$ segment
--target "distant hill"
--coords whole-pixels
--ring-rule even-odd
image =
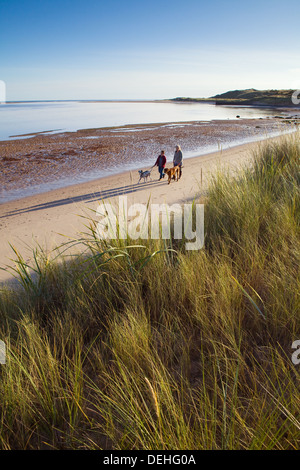
[[[262,106],[294,106],[291,99],[292,95],[295,90],[265,90],[247,89],[245,90],[241,90],[229,91],[225,93],[213,96],[211,98],[216,100],[216,104],[238,104]]]
[[[295,107],[291,99],[292,95],[295,90],[257,90],[252,88],[252,89],[228,91],[222,94],[219,94],[206,99],[202,98],[185,98],[181,97],[173,99],[176,101],[194,101],[199,102],[203,101],[208,102],[215,102],[216,105],[240,105],[261,106],[284,107]]]

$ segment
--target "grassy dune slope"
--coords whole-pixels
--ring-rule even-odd
[[[294,106],[292,100],[292,95],[295,90],[264,90],[248,89],[246,90],[239,90],[231,91],[212,97],[212,98],[216,99],[216,104],[241,104],[248,105],[281,106],[285,106],[290,107]]]
[[[199,98],[191,98],[179,97],[174,99],[174,101],[192,101],[199,102],[203,101],[212,102],[218,105],[234,105],[261,106],[284,107],[295,107],[292,101],[292,95],[295,90],[265,90],[248,89],[244,90],[235,90],[216,95],[207,99]]]
[[[300,205],[299,136],[291,136],[276,145],[266,143],[255,157],[252,169],[245,169],[235,180],[220,174],[212,180],[205,208],[206,240],[204,249],[196,252],[185,252],[183,243],[158,241],[141,242],[142,247],[130,247],[132,241],[117,241],[110,245],[96,239],[92,223],[86,242],[89,255],[60,264],[50,261],[40,250],[36,255],[36,280],[32,280],[21,256],[16,264],[24,287],[20,292],[2,291],[0,303],[0,338],[5,339],[8,351],[7,364],[0,367],[0,449],[72,449],[296,449],[300,446],[299,398],[299,367],[291,362],[292,342],[300,338],[299,279],[300,242],[299,237]]]

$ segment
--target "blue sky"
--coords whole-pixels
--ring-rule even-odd
[[[300,34],[299,21],[300,5],[299,0],[265,0],[248,2],[232,0],[225,1],[167,0],[138,1],[132,0],[84,0],[51,0],[0,0],[0,79],[6,82],[7,100],[54,99],[159,99],[180,96],[206,97],[232,89],[255,88],[300,88]]]

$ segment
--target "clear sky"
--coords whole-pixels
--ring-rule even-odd
[[[300,0],[211,1],[193,0],[97,0],[0,0],[0,79],[6,82],[7,100],[74,99],[160,99],[181,96],[206,97],[233,89],[300,88]]]

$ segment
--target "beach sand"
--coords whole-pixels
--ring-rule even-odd
[[[38,242],[48,253],[62,243],[73,238],[80,237],[80,232],[86,232],[87,216],[96,219],[95,211],[100,201],[113,202],[121,195],[127,195],[129,205],[136,202],[147,203],[149,199],[153,203],[180,203],[190,201],[197,197],[205,194],[210,177],[220,169],[226,169],[232,174],[242,167],[249,164],[251,160],[251,152],[259,147],[260,142],[235,146],[226,150],[187,159],[184,159],[183,176],[178,182],[172,181],[169,186],[165,178],[159,182],[157,167],[153,168],[151,175],[153,180],[146,183],[142,182],[138,183],[139,176],[137,170],[122,173],[75,185],[4,203],[0,205],[0,227],[1,233],[0,256],[0,267],[13,266],[14,254],[9,244],[13,245],[28,263],[32,258],[32,249]],[[6,281],[11,277],[7,271],[0,271],[0,282]],[[275,137],[270,140],[276,140],[282,137]]]

